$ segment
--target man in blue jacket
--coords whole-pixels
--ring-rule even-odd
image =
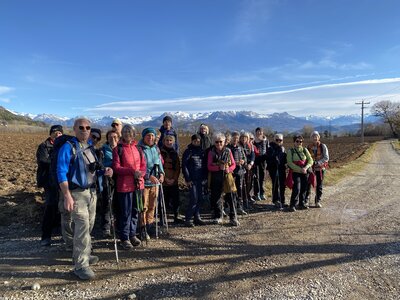
[[[112,176],[112,168],[100,169],[94,149],[89,141],[90,132],[91,128],[89,119],[83,118],[79,118],[75,120],[73,128],[75,136],[71,141],[65,143],[61,148],[58,154],[57,173],[58,182],[64,199],[64,207],[66,211],[71,212],[72,220],[74,224],[73,245],[73,259],[75,266],[74,274],[83,280],[91,280],[96,276],[90,267],[90,263],[95,264],[99,258],[90,255],[91,251],[91,238],[90,233],[93,227],[95,219],[97,195],[96,194],[96,179],[98,175]]]

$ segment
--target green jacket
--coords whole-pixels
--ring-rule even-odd
[[[313,160],[307,148],[300,146],[301,147],[296,147],[290,148],[288,152],[287,153],[287,164],[289,168],[293,170],[293,172],[300,173],[302,173],[301,170],[303,168],[296,164],[296,162],[301,161],[306,161],[306,165],[305,166],[308,170],[313,164]]]

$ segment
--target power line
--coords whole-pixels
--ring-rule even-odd
[[[360,101],[362,102],[357,102],[354,104],[361,105],[361,143],[364,143],[364,109],[366,108],[365,104],[370,104],[370,102],[365,102],[365,100]]]

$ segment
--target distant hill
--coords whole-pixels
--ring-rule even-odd
[[[2,106],[0,106],[0,122],[5,125],[11,123],[15,123],[22,124],[39,126],[44,127],[42,126],[47,126],[45,122],[39,121],[35,121],[30,118],[26,116],[22,116],[14,113],[8,110]]]

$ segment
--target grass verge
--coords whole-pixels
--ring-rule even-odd
[[[394,149],[398,152],[400,151],[400,140],[395,140],[391,142],[392,145]]]
[[[368,149],[366,149],[362,155],[352,162],[343,166],[336,168],[328,170],[324,179],[324,184],[329,185],[333,185],[339,182],[339,181],[347,176],[350,176],[355,174],[364,168],[366,164],[371,160],[373,152],[374,152],[376,145],[374,142]]]

